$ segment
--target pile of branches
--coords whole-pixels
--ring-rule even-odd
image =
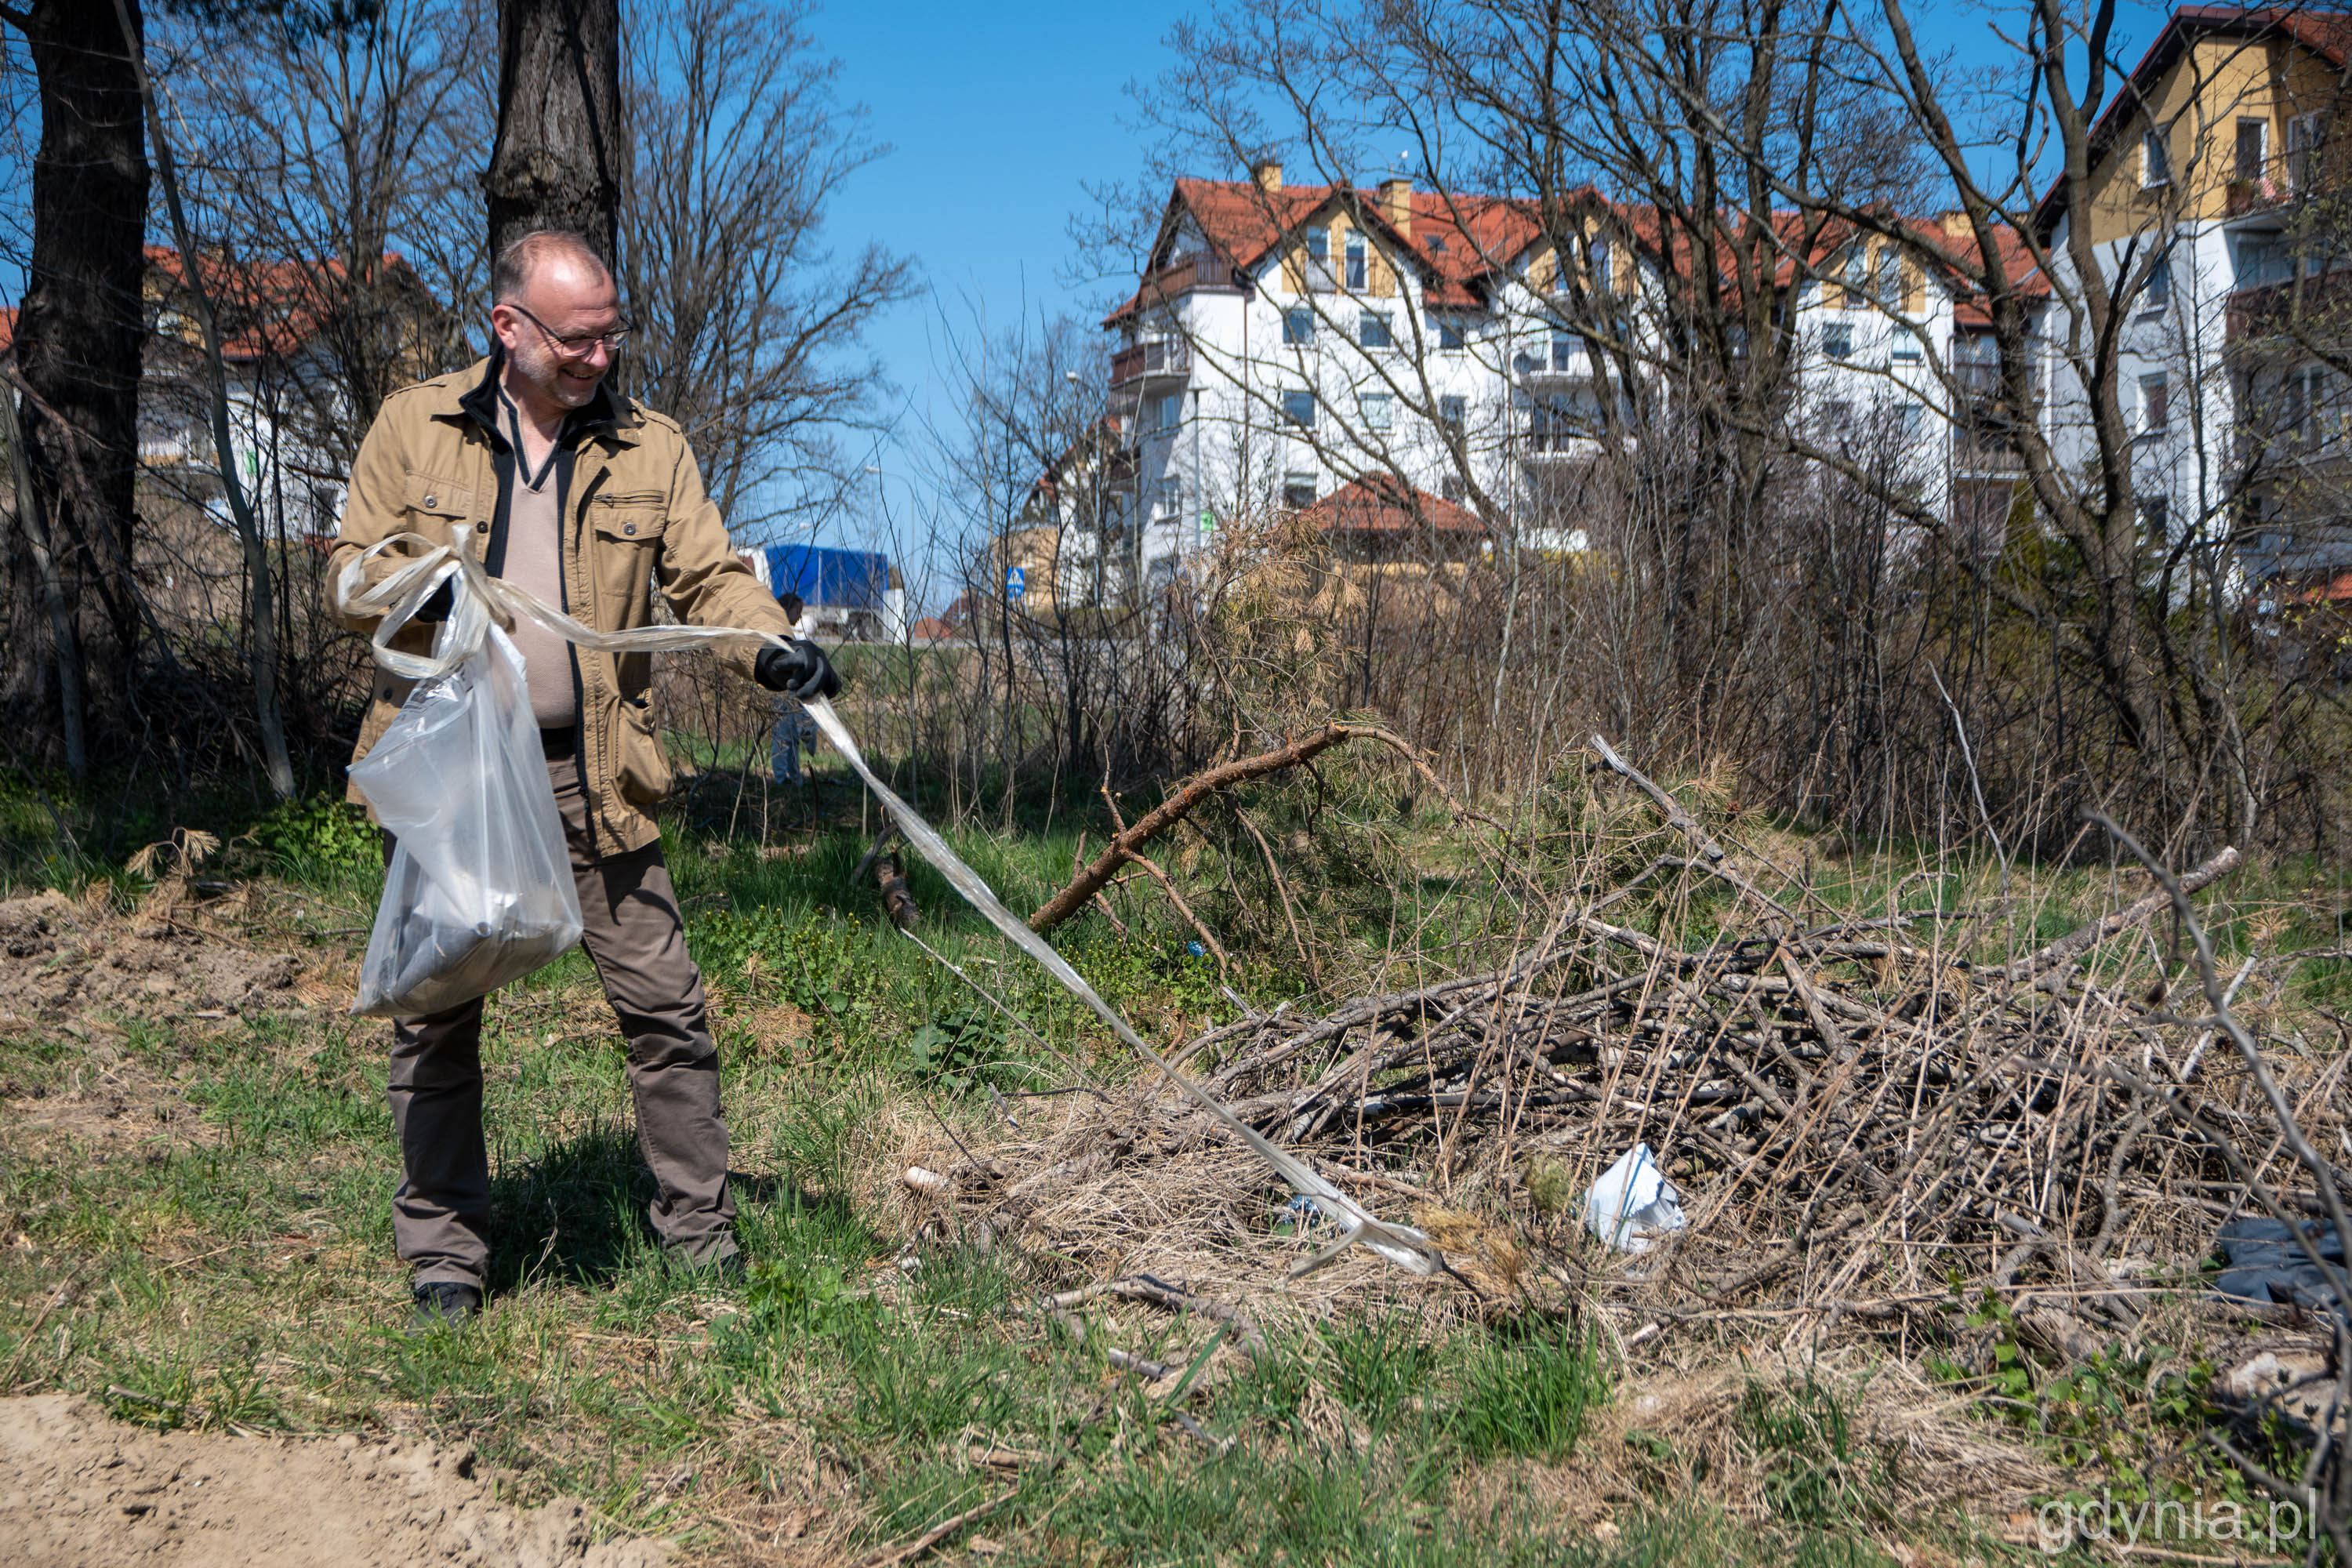
[[[1561,914],[1543,939],[1496,971],[1350,1001],[1317,1018],[1255,1016],[1195,1039],[1186,1054],[1215,1063],[1207,1087],[1263,1131],[1289,1143],[1343,1143],[1370,1161],[1434,1143],[1514,1170],[1535,1150],[1557,1152],[1585,1179],[1639,1142],[1669,1158],[1703,1205],[1695,1218],[1744,1242],[1770,1237],[1769,1257],[1715,1293],[1727,1298],[1779,1277],[1830,1243],[1858,1268],[1874,1240],[1893,1247],[1913,1280],[1938,1281],[1955,1260],[2011,1276],[2038,1251],[2069,1270],[2126,1240],[2135,1195],[2231,1177],[2231,1145],[2257,1139],[2263,1118],[2234,1053],[2184,1027],[2166,1005],[2180,975],[2152,984],[2138,954],[2100,972],[2084,962],[2169,906],[2162,888],[2049,945],[1997,967],[1970,963],[1947,921],[1912,918],[1806,920],[1728,862],[1667,857],[1650,870],[1699,871],[1734,883],[1741,904],[1706,947],[1686,949],[1607,918],[1629,888]],[[2227,849],[2179,881],[2190,893],[2235,869],[2238,855]],[[1818,1287],[1850,1289],[1852,1273],[1833,1270]],[[2184,1094],[2197,1110],[2186,1119],[2167,1114]]]

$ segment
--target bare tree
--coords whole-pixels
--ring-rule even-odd
[[[42,731],[55,719],[68,762],[78,773],[86,765],[89,704],[97,704],[114,733],[129,734],[142,624],[139,590],[131,572],[138,368],[144,331],[140,301],[148,177],[139,87],[113,7],[75,0],[37,0],[22,7],[0,6],[0,18],[25,37],[37,72],[42,127],[31,180],[32,246],[26,289],[16,326],[17,447],[25,478],[9,566],[11,653],[7,680],[12,709]]]
[[[838,64],[822,56],[804,25],[811,7],[801,0],[682,0],[632,8],[624,70],[630,139],[637,152],[621,195],[619,269],[633,325],[629,370],[637,392],[686,426],[714,498],[739,529],[834,497],[841,466],[834,437],[877,417],[880,367],[856,351],[862,331],[878,312],[914,292],[910,264],[870,245],[839,267],[824,244],[825,214],[845,181],[888,150],[864,135],[862,110],[842,105],[833,92]]]

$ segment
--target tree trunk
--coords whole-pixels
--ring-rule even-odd
[[[614,265],[621,173],[626,162],[619,82],[620,29],[618,0],[499,0],[499,14],[500,64],[497,138],[485,185],[488,200],[489,242],[493,258],[512,239],[535,228],[566,229],[581,233],[607,264]]]
[[[33,615],[10,615],[14,641],[5,681],[16,718],[45,742],[82,729],[82,718],[49,708],[86,697],[102,716],[90,733],[130,732],[101,720],[129,699],[142,616],[132,567],[138,388],[143,341],[142,247],[149,178],[138,84],[113,8],[79,0],[38,0],[9,16],[25,37],[36,72],[42,129],[32,168],[32,255],[13,349],[27,395],[19,402],[20,435],[29,492],[19,503],[26,520],[38,520],[47,547],[11,551],[11,608],[40,606]],[[60,639],[48,608],[60,603],[73,635]]]

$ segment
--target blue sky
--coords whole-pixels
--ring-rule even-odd
[[[1096,297],[1066,288],[1069,216],[1086,204],[1086,185],[1134,180],[1144,162],[1144,143],[1129,125],[1128,82],[1155,77],[1167,58],[1160,41],[1182,9],[1034,0],[1019,7],[920,3],[835,4],[812,19],[811,31],[841,62],[840,96],[867,107],[872,135],[897,150],[854,177],[828,215],[832,246],[844,253],[871,238],[918,259],[929,291],[884,319],[869,339],[905,398],[898,448],[866,459],[914,478],[926,413],[946,416],[956,395],[940,344],[943,331],[970,335],[983,317],[993,328],[1077,305]],[[904,486],[888,479],[894,510],[905,505]]]

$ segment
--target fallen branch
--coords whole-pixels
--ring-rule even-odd
[[[2171,903],[2173,894],[2161,884],[2142,898],[2008,965],[2003,975],[2012,982],[2029,981],[2066,963],[2122,931],[2147,921]],[[2238,868],[2242,858],[2233,847],[2225,847],[2203,864],[2177,879],[2182,894],[2194,893]]]
[[[1208,796],[1222,789],[1301,763],[1347,740],[1371,733],[1363,727],[1332,723],[1315,732],[1266,752],[1213,767],[1183,783],[1158,806],[1116,836],[1091,864],[1028,919],[1029,929],[1041,934],[1048,932],[1082,909],[1123,866],[1139,859],[1139,848],[1183,819]]]
[[[1604,738],[1596,733],[1590,737],[1604,763],[1647,793],[1674,827],[1684,833],[1709,861],[1722,861],[1726,853],[1698,822],[1688,814],[1676,799],[1619,755]]]

